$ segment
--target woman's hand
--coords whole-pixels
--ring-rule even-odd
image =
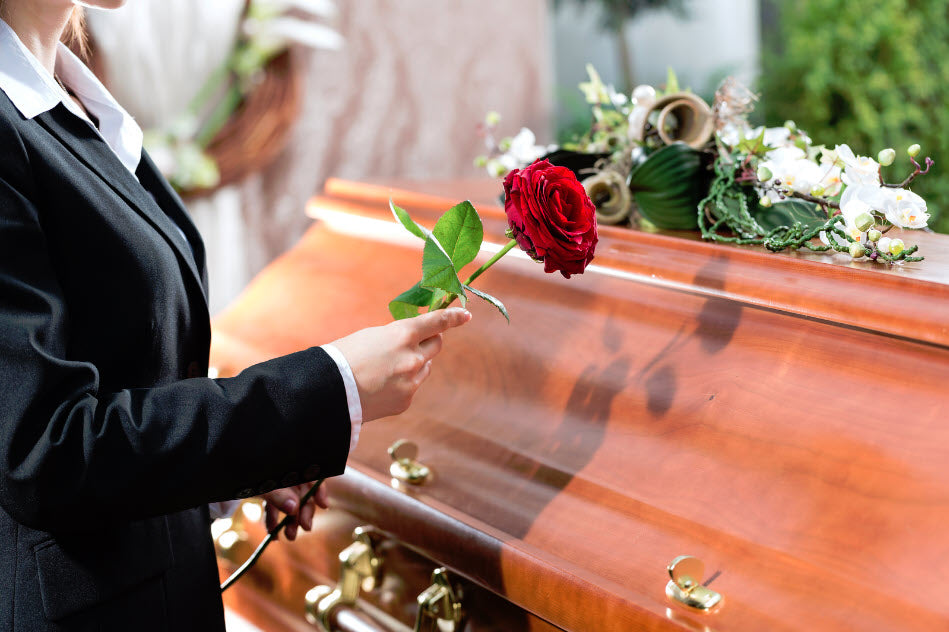
[[[427,313],[414,318],[397,321],[384,326],[364,329],[331,343],[344,355],[352,370],[358,387],[364,422],[401,413],[407,409],[420,385],[429,375],[433,358],[441,349],[443,332],[450,328],[461,326],[469,321],[472,315],[466,310],[457,307]]]
[[[266,527],[269,533],[282,519],[281,513],[295,517],[284,529],[285,537],[291,541],[295,540],[299,526],[307,531],[311,530],[313,519],[317,506],[324,509],[328,508],[328,497],[326,487],[322,486],[307,502],[301,509],[300,502],[302,498],[314,483],[306,483],[297,486],[275,490],[261,496],[265,501]]]

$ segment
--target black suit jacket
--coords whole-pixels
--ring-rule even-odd
[[[0,630],[39,632],[50,630],[223,630],[223,615],[206,503],[259,494],[273,489],[342,473],[347,459],[350,429],[344,386],[336,366],[322,349],[313,348],[257,365],[230,379],[208,379],[207,374],[210,333],[203,245],[178,198],[144,154],[135,179],[90,126],[61,105],[29,121],[0,93],[0,570]]]

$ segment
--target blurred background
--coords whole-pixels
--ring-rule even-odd
[[[943,153],[949,156],[942,118],[949,118],[949,40],[946,36],[948,0],[603,0],[242,0],[132,0],[122,11],[90,13],[94,68],[148,132],[149,150],[182,193],[208,245],[212,313],[224,308],[263,266],[295,243],[309,223],[303,207],[329,177],[434,179],[488,177],[472,160],[485,150],[481,129],[488,110],[502,114],[498,132],[514,136],[523,125],[535,131],[539,143],[563,142],[588,124],[589,109],[576,85],[587,79],[585,63],[592,62],[606,82],[627,93],[638,84],[662,85],[671,67],[681,83],[709,101],[724,76],[735,75],[762,96],[752,122],[779,125],[792,118],[819,144],[849,143],[857,152],[872,155],[887,146],[902,150],[916,141],[936,160],[936,174],[915,186],[937,216],[949,196],[949,179],[941,175]],[[949,231],[948,213],[930,224],[939,231]]]

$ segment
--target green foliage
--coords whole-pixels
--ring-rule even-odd
[[[816,204],[794,199],[784,201],[775,203],[769,208],[760,207],[755,216],[756,221],[766,231],[771,231],[783,226],[792,226],[799,223],[804,229],[809,230],[825,224],[828,219],[827,214]]]
[[[899,157],[895,165],[884,170],[884,175],[904,173],[910,169],[905,149],[917,141],[923,145],[923,155],[930,155],[936,162],[934,175],[917,181],[912,188],[927,200],[930,212],[940,217],[930,224],[940,232],[949,232],[949,213],[939,213],[949,202],[949,179],[941,170],[949,164],[949,82],[949,0],[866,0],[860,3],[847,0],[766,0],[776,12],[776,32],[765,34],[765,51],[761,86],[768,124],[779,125],[786,119],[795,119],[817,143],[848,143],[857,153],[875,157],[880,149],[894,147]]]
[[[493,305],[509,320],[507,310],[499,300],[488,294],[470,287],[470,283],[500,257],[493,258],[463,283],[458,276],[463,267],[472,262],[480,251],[484,237],[482,221],[473,205],[467,201],[459,203],[447,211],[440,217],[431,231],[416,223],[405,210],[390,201],[390,208],[395,218],[407,231],[425,241],[422,263],[422,280],[389,302],[389,311],[396,320],[418,316],[420,308],[427,307],[431,310],[447,307],[457,298],[465,306],[467,299],[465,289]]]
[[[455,272],[460,271],[462,267],[474,260],[480,249],[483,239],[483,224],[476,210],[468,200],[453,207],[440,217],[433,230],[434,236],[442,246],[451,259]]]
[[[707,167],[702,158],[703,154],[682,143],[673,143],[656,151],[644,162],[635,169],[630,176],[629,184],[633,197],[642,216],[660,229],[693,230],[697,228],[696,207],[708,191],[709,177]]]
[[[413,317],[419,315],[419,308],[428,306],[432,300],[433,296],[433,291],[429,289],[421,287],[420,283],[416,283],[413,287],[401,294],[390,302],[389,307],[390,312],[396,320]]]

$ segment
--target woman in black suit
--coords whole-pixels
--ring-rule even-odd
[[[307,529],[313,508],[292,506],[300,483],[342,473],[361,422],[402,412],[428,373],[445,329],[468,322],[467,311],[453,309],[362,331],[332,343],[259,364],[230,379],[207,379],[210,333],[203,245],[181,203],[141,148],[141,131],[76,58],[58,43],[74,14],[73,0],[0,0],[0,631],[107,630],[224,630],[207,503],[268,493]],[[83,3],[109,9],[125,0],[96,0]]]

